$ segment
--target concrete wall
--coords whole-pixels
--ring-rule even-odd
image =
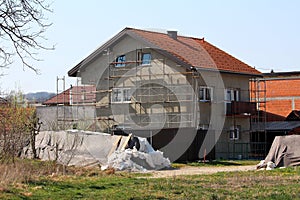
[[[222,152],[227,152],[231,149],[224,147],[223,143],[240,143],[249,142],[249,137],[250,121],[248,117],[240,118],[226,117],[225,88],[236,89],[240,91],[239,97],[240,101],[250,101],[249,96],[249,76],[234,74],[229,74],[205,71],[200,71],[200,74],[188,74],[186,69],[164,56],[131,38],[128,36],[122,39],[116,44],[110,47],[110,54],[106,55],[102,54],[97,58],[86,68],[80,70],[80,75],[83,83],[94,83],[97,88],[97,101],[98,105],[97,112],[97,117],[108,118],[114,118],[105,124],[111,126],[121,124],[129,126],[133,129],[148,129],[188,127],[192,127],[196,128],[202,124],[210,125],[214,129],[221,129],[222,133],[219,139],[216,148],[217,157],[230,157],[229,155],[225,156]],[[126,55],[126,61],[137,61],[138,52],[147,52],[151,53],[152,57],[151,65],[141,66],[137,62],[127,63],[125,67],[120,67],[108,66],[112,62],[120,55]],[[132,96],[131,103],[117,103],[111,102],[111,88],[128,88],[132,89]],[[213,100],[210,102],[198,102],[199,88],[202,86],[208,86],[213,88]],[[229,140],[229,133],[230,129],[234,124],[241,127],[239,139],[234,141]],[[213,117],[216,122],[226,118],[224,125],[214,124],[210,124]],[[158,88],[163,85],[162,89]],[[162,122],[166,120],[164,124]]]
[[[60,130],[76,128],[84,130],[87,130],[91,125],[95,123],[96,112],[94,106],[58,106],[60,107],[52,106],[43,106],[35,108],[37,109],[37,115],[41,122],[43,123],[41,127],[41,130]]]

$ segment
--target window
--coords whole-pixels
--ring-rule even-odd
[[[113,88],[111,101],[114,103],[126,103],[131,102],[131,93],[129,88]]]
[[[130,89],[126,88],[127,89],[123,89],[123,102],[130,102],[131,100],[131,96]]]
[[[151,54],[149,53],[142,53],[141,60],[141,65],[150,65],[151,63]]]
[[[112,92],[112,102],[122,102],[122,90],[119,88],[114,88]]]
[[[232,101],[239,101],[239,90],[237,89],[226,89],[225,96],[225,101],[231,102]]]
[[[209,128],[209,124],[199,124],[198,127],[199,130],[208,130]]]
[[[212,101],[212,99],[213,93],[212,88],[208,87],[200,87],[199,92],[199,101]]]
[[[115,66],[118,67],[125,67],[126,57],[125,55],[120,55],[122,56],[118,56],[116,59],[116,63]]]
[[[230,140],[238,140],[239,139],[240,127],[241,126],[232,126],[230,129]]]

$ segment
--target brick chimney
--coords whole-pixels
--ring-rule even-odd
[[[177,38],[177,31],[167,31],[168,36],[176,40]]]

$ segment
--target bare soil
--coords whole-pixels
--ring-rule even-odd
[[[256,170],[256,166],[252,165],[246,166],[221,166],[223,167],[218,166],[214,167],[215,166],[203,167],[197,167],[187,166],[179,168],[165,170],[155,171],[150,172],[153,174],[153,178],[164,178],[177,176],[184,175],[192,175],[207,174],[211,174],[219,172],[226,172],[243,171]]]

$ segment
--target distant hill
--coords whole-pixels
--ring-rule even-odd
[[[35,93],[29,93],[24,95],[27,100],[31,102],[34,102],[41,103],[52,97],[56,95],[56,93],[42,92],[37,92]]]

